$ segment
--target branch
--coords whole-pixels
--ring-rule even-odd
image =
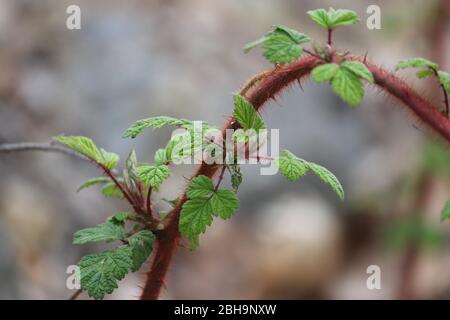
[[[89,161],[91,160],[82,155],[67,148],[56,144],[52,142],[44,143],[21,142],[19,143],[12,143],[0,144],[0,153],[9,153],[29,151],[36,151],[55,152],[65,154],[83,160]]]
[[[402,81],[382,68],[368,62],[364,58],[363,63],[367,66],[374,76],[375,84],[385,91],[401,101],[421,120],[437,132],[450,143],[450,120],[443,116],[430,104]],[[295,81],[299,81],[308,76],[314,67],[323,63],[323,61],[313,56],[309,56],[279,67],[270,72],[262,79],[257,76],[258,81],[252,81],[253,87],[244,86],[243,92],[241,92],[257,111],[263,107],[265,103],[274,98]],[[164,279],[169,267],[180,237],[178,229],[179,216],[183,205],[187,200],[186,194],[180,195],[178,205],[169,213],[167,227],[159,233],[156,242],[156,249],[152,256],[151,268],[147,275],[147,280],[140,299],[157,299],[164,283]],[[221,166],[203,163],[194,176],[204,175],[212,178]],[[239,125],[231,116],[222,129],[222,137],[227,129],[238,129]],[[360,57],[349,56],[349,59],[361,61]]]

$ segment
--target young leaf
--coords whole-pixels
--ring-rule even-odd
[[[185,236],[191,240],[192,249],[195,249],[198,245],[198,240],[200,235],[206,231],[206,227],[211,225],[213,218],[213,211],[212,207],[211,202],[208,198],[195,198],[191,199],[184,203],[180,214],[179,227],[181,234]]]
[[[422,58],[418,57],[420,58],[411,58],[402,60],[397,64],[395,69],[397,70],[409,68],[428,68],[436,70],[438,70],[440,65],[429,60]]]
[[[158,149],[155,153],[154,160],[156,165],[160,165],[167,164],[168,160],[166,152],[166,149]]]
[[[450,218],[450,198],[449,198],[446,203],[443,209],[442,208],[441,217],[441,221],[443,221],[449,218]]]
[[[127,157],[125,163],[125,167],[123,171],[123,179],[125,183],[129,190],[133,193],[138,192],[139,188],[140,181],[138,176],[137,173],[137,167],[138,165],[136,153],[134,148],[132,148]]]
[[[86,181],[81,185],[78,187],[77,192],[90,187],[97,184],[101,184],[111,182],[111,180],[110,178],[102,177],[96,177],[98,178],[93,178]]]
[[[255,109],[243,96],[239,95],[234,95],[234,117],[242,127],[245,130],[253,129],[257,131],[264,129],[265,127],[264,123],[260,117],[257,113]]]
[[[131,236],[127,239],[130,246],[132,250],[132,265],[131,270],[134,272],[138,271],[142,265],[148,258],[152,252],[153,244],[155,237],[152,232],[147,230],[143,230]]]
[[[363,85],[359,77],[352,72],[344,68],[340,68],[334,77],[332,81],[332,86],[335,93],[352,106],[354,107],[360,103],[363,98],[364,94],[364,90]]]
[[[130,219],[134,219],[136,215],[132,212],[119,212],[115,214],[115,215],[108,218],[107,221],[116,224],[121,224],[123,225],[125,221]]]
[[[281,155],[276,159],[276,163],[279,168],[281,172],[288,180],[293,181],[297,180],[306,174],[308,168],[306,162],[297,158],[296,156],[287,150],[284,150]]]
[[[328,14],[326,10],[321,8],[322,9],[319,9],[307,11],[307,13],[312,20],[316,23],[322,27],[326,29],[329,28],[329,23]]]
[[[239,208],[239,200],[234,192],[230,190],[224,189],[220,189],[212,195],[211,199],[211,203],[212,209],[215,215],[219,215],[224,220],[231,218],[235,210]]]
[[[96,226],[92,228],[88,228],[77,231],[74,235],[73,244],[84,244],[88,242],[109,241],[123,240],[125,238],[123,225],[118,224],[111,222],[106,222]]]
[[[119,160],[119,156],[117,154],[110,152],[108,152],[101,148],[100,150],[101,158],[102,159],[97,159],[99,163],[100,163],[110,170],[116,167]]]
[[[332,79],[336,74],[339,69],[339,65],[338,65],[334,63],[328,63],[330,64],[326,64],[318,66],[314,68],[311,74],[312,79],[316,82],[318,83],[322,83],[327,81],[331,81]]]
[[[107,198],[115,197],[120,199],[124,198],[124,196],[120,189],[112,182],[105,184],[101,190],[102,194]]]
[[[139,177],[145,185],[150,186],[155,189],[159,189],[159,187],[165,179],[169,177],[170,173],[169,168],[165,165],[144,165],[137,168],[137,173]]]
[[[351,10],[341,9],[335,10],[331,8],[327,11],[324,9],[319,9],[308,11],[307,13],[312,20],[322,27],[326,29],[333,29],[339,26],[344,26],[354,24],[360,21],[359,17],[355,12]]]
[[[131,250],[129,246],[121,246],[111,251],[107,251],[97,254],[86,255],[82,258],[79,263],[81,278],[81,288],[86,291],[87,291],[88,295],[96,299],[103,299],[104,295],[112,293],[115,288],[117,288],[117,281],[122,279],[128,272],[132,265]]]
[[[440,82],[444,88],[449,94],[450,92],[450,74],[446,72],[442,71],[438,71],[438,74]]]
[[[212,181],[209,177],[202,175],[199,176],[194,178],[193,178],[188,187],[187,194],[187,195],[190,199],[202,197],[209,197],[209,196],[213,191],[214,193],[214,186]]]
[[[261,38],[244,46],[243,51],[247,52],[258,45],[262,45],[263,49],[263,55],[270,61],[275,64],[289,63],[300,57],[303,52],[303,48],[299,45],[309,42],[311,39],[307,36],[295,30],[282,25],[274,25],[275,29],[273,31],[269,32]]]
[[[416,76],[420,79],[426,78],[432,76],[436,75],[435,74],[431,69],[422,69],[417,71]]]
[[[81,136],[58,136],[53,138],[54,140],[75,151],[87,157],[92,160],[97,161],[103,157],[100,152],[92,140],[89,138]]]
[[[165,126],[169,125],[181,127],[185,127],[193,122],[183,119],[177,119],[172,117],[164,116],[160,116],[158,117],[153,117],[139,120],[134,123],[131,127],[127,129],[122,138],[130,137],[134,139],[147,128],[151,127],[156,129]]]
[[[327,184],[334,190],[341,200],[345,199],[344,198],[344,191],[342,186],[336,176],[324,167],[311,162],[308,162],[308,168],[320,178],[323,182]]]
[[[350,71],[357,76],[366,80],[373,84],[374,80],[374,79],[372,74],[363,63],[356,61],[344,61],[340,66]]]

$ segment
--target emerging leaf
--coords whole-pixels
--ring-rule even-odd
[[[108,218],[107,221],[111,222],[115,224],[121,224],[123,225],[126,220],[133,219],[136,217],[135,213],[131,212],[119,212],[115,214],[115,215]]]
[[[338,65],[334,63],[328,63],[330,64],[325,64],[318,66],[314,68],[311,74],[312,79],[316,82],[318,83],[322,83],[327,81],[331,81],[332,79],[336,74],[339,69],[339,65]]]
[[[109,241],[124,240],[125,236],[124,233],[124,229],[123,225],[110,222],[106,222],[96,226],[92,228],[88,228],[77,231],[74,235],[73,244],[84,244],[88,242]]]
[[[436,70],[438,70],[440,65],[429,60],[422,58],[418,57],[420,58],[411,58],[402,60],[397,64],[395,69],[397,70],[409,68],[428,68]]]
[[[327,11],[324,9],[319,9],[308,11],[307,13],[312,20],[322,27],[326,29],[333,29],[339,26],[344,26],[354,24],[360,21],[360,19],[356,13],[352,10],[340,9],[335,10],[331,8]]]
[[[137,172],[139,177],[145,185],[150,186],[153,188],[158,189],[162,182],[169,177],[170,173],[169,168],[165,165],[145,165],[138,167]]]
[[[125,138],[130,137],[134,139],[147,128],[151,127],[156,129],[165,126],[169,125],[181,127],[185,127],[192,123],[191,121],[183,119],[177,119],[172,117],[166,116],[160,116],[156,117],[153,117],[136,121],[131,127],[127,129],[123,136]]]
[[[100,184],[112,182],[110,178],[104,177],[96,177],[98,178],[93,178],[86,181],[81,185],[78,187],[77,192],[90,187],[97,184]]]
[[[334,77],[332,81],[332,87],[335,93],[352,106],[354,107],[360,103],[364,96],[364,90],[363,85],[359,77],[349,70],[344,68],[340,68]]]
[[[158,149],[155,154],[154,159],[154,160],[157,165],[161,165],[169,163],[168,162],[168,157],[167,159],[166,149]]]
[[[80,261],[79,264],[81,276],[81,288],[86,291],[87,291],[88,295],[96,299],[103,299],[104,295],[112,293],[115,288],[117,288],[117,281],[122,279],[128,272],[132,265],[131,250],[130,246],[121,246],[116,249],[111,251],[105,251],[99,254],[93,254],[84,256]]]
[[[244,130],[255,129],[253,130],[257,131],[261,130],[266,128],[263,121],[257,113],[255,109],[243,96],[239,95],[234,95],[234,117],[238,122]]]
[[[273,31],[269,32],[261,38],[244,46],[244,53],[261,44],[263,48],[263,55],[270,61],[275,64],[289,63],[300,57],[303,52],[303,48],[299,45],[310,42],[310,38],[302,33],[282,25],[274,25],[275,29]]]
[[[98,159],[99,164],[100,163],[110,170],[116,167],[119,160],[119,156],[117,154],[110,152],[108,152],[101,148],[100,150],[101,158],[102,159]]]
[[[450,92],[450,74],[446,72],[442,71],[438,71],[438,74],[440,82],[444,88],[449,94]]]
[[[431,69],[422,69],[417,71],[416,76],[420,79],[426,78],[432,76],[436,75],[435,74]]]
[[[449,198],[446,203],[443,209],[442,208],[441,217],[441,221],[448,220],[446,219],[450,218],[450,198]]]
[[[112,182],[105,184],[101,191],[104,197],[105,196],[107,198],[115,197],[120,199],[124,198],[124,196],[120,189]]]

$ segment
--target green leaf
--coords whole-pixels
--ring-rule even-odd
[[[135,213],[131,212],[119,212],[115,214],[115,215],[108,218],[107,221],[117,224],[121,224],[123,225],[126,220],[133,219],[136,217]]]
[[[212,181],[209,177],[202,175],[201,175],[192,179],[188,187],[187,194],[187,195],[190,199],[202,197],[209,197],[212,192],[214,192],[214,186]]]
[[[123,171],[123,179],[125,183],[128,188],[132,193],[139,192],[139,188],[140,182],[139,178],[137,174],[137,167],[138,165],[136,153],[134,148],[132,148],[127,157],[125,163],[125,167]]]
[[[446,203],[443,209],[442,208],[441,217],[441,221],[443,221],[449,218],[450,218],[450,198],[449,198]]]
[[[263,54],[270,62],[277,64],[288,63],[300,57],[303,51],[302,47],[300,45],[311,41],[311,39],[306,35],[288,27],[281,25],[275,25],[273,31],[269,32],[261,38],[245,45],[243,49],[245,53],[259,45],[263,45]]]
[[[288,180],[293,181],[297,180],[301,177],[305,175],[308,169],[307,164],[305,161],[298,158],[293,154],[287,150],[284,150],[281,155],[276,159],[276,163],[279,168],[281,172]]]
[[[332,86],[335,93],[352,106],[354,107],[360,103],[364,96],[364,90],[363,85],[359,77],[352,72],[344,68],[340,68],[334,77],[332,81]]]
[[[102,159],[97,159],[99,163],[103,165],[110,170],[116,167],[119,160],[119,156],[117,154],[110,152],[108,152],[101,148],[100,150],[101,158]]]
[[[374,80],[374,79],[372,74],[364,64],[360,62],[356,61],[344,61],[340,66],[350,71],[357,76],[366,80],[373,84]]]
[[[153,244],[155,237],[152,232],[147,230],[143,230],[131,236],[127,239],[130,246],[132,250],[132,265],[131,270],[134,272],[138,271],[142,265],[148,258],[152,252]]]
[[[158,165],[160,165],[167,164],[168,160],[166,152],[166,149],[158,149],[155,154],[154,159],[155,163]]]
[[[321,8],[322,9],[319,9],[307,11],[307,13],[312,20],[316,23],[322,27],[326,29],[329,28],[329,23],[328,14],[326,10]]]
[[[225,220],[231,218],[236,209],[238,209],[240,205],[239,200],[234,192],[230,190],[224,189],[220,189],[212,195],[211,199],[211,203],[212,209],[214,214],[218,214],[221,218]]]
[[[129,246],[121,246],[116,249],[111,251],[107,251],[97,254],[86,255],[80,260],[79,264],[81,276],[81,288],[87,292],[89,296],[98,299],[103,299],[104,295],[112,293],[115,288],[117,288],[117,281],[122,279],[128,272],[132,265],[131,250]]]
[[[257,113],[254,107],[242,96],[238,94],[234,96],[234,112],[233,116],[238,122],[244,130],[254,129],[256,131],[260,130],[265,129],[264,123],[260,117]]]
[[[88,228],[77,231],[74,235],[73,244],[84,244],[90,242],[106,241],[110,242],[111,241],[122,240],[125,238],[123,225],[117,224],[110,222],[106,222],[96,226],[92,228]]]
[[[440,82],[444,88],[449,94],[450,92],[450,74],[446,72],[442,71],[438,71],[438,74]]]
[[[436,75],[435,74],[431,69],[422,69],[417,71],[416,76],[420,79],[426,78],[432,76]]]
[[[290,36],[284,33],[277,32],[271,35],[263,44],[263,54],[266,59],[275,64],[284,64],[289,63],[299,58],[303,52],[302,47],[295,43]]]
[[[334,63],[328,63],[330,64],[326,64],[318,66],[314,68],[311,74],[312,79],[316,82],[318,83],[322,83],[327,81],[331,81],[339,69],[339,65],[338,65]]]
[[[54,140],[75,151],[85,156],[91,160],[104,166],[109,169],[113,169],[117,164],[119,157],[116,153],[108,152],[103,149],[99,150],[92,140],[89,138],[81,136],[56,136]]]
[[[308,162],[308,168],[320,178],[323,182],[327,184],[334,190],[341,200],[345,199],[344,198],[344,191],[342,186],[336,176],[327,169],[325,167],[318,165],[314,163]]]
[[[418,57],[420,58],[411,58],[402,60],[397,64],[395,69],[397,70],[409,68],[428,68],[436,70],[438,70],[440,65],[429,60],[422,58]]]
[[[243,178],[242,174],[240,170],[240,166],[238,165],[229,165],[228,168],[230,172],[231,176],[231,184],[234,191],[237,192],[240,185],[241,185]]]
[[[155,189],[159,189],[159,187],[165,179],[169,177],[170,173],[169,168],[165,165],[145,165],[138,167],[137,172],[139,177],[145,185],[150,186]]]
[[[335,10],[331,8],[327,11],[324,9],[319,9],[308,11],[307,13],[312,20],[322,27],[326,29],[332,29],[339,26],[344,26],[354,24],[360,21],[360,19],[356,13],[351,10],[341,9]]]
[[[53,138],[54,140],[75,151],[89,158],[89,159],[97,161],[97,160],[102,158],[102,155],[92,140],[89,138],[81,136],[58,136]]]
[[[101,190],[102,194],[107,198],[116,197],[120,199],[124,198],[124,196],[120,189],[112,182],[105,184],[103,188]]]
[[[78,187],[77,192],[90,187],[97,184],[101,184],[111,182],[111,180],[110,178],[102,177],[96,177],[98,178],[93,178],[86,181],[81,185]]]
[[[211,202],[208,198],[195,198],[189,200],[185,202],[182,208],[180,215],[179,225],[179,229],[182,235],[185,236],[191,240],[192,249],[194,249],[198,246],[199,236],[206,231],[206,227],[211,225],[213,218],[213,211],[212,207]]]
[[[188,120],[182,119],[177,119],[172,117],[166,116],[160,116],[156,117],[153,117],[139,120],[134,123],[131,127],[127,129],[122,138],[130,137],[134,139],[147,128],[151,127],[156,129],[165,126],[169,125],[181,127],[185,127],[191,124],[192,122]]]
[[[360,21],[360,19],[358,15],[354,11],[345,9],[339,9],[335,10],[332,8],[330,8],[327,14],[328,14],[329,27],[334,28],[340,26],[352,25]]]

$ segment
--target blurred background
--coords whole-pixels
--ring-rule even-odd
[[[371,87],[360,107],[352,109],[335,96],[329,86],[305,82],[302,89],[296,85],[263,109],[262,114],[269,128],[280,128],[280,145],[305,159],[324,165],[337,175],[346,190],[346,202],[340,202],[334,193],[312,176],[291,184],[280,176],[261,176],[257,166],[244,166],[245,180],[239,191],[241,207],[232,220],[224,222],[217,220],[202,238],[200,248],[194,253],[180,247],[167,281],[163,299],[300,298],[343,299],[450,298],[450,222],[440,223],[440,212],[450,193],[450,154],[446,145],[424,127],[394,100]],[[148,131],[135,141],[120,138],[125,129],[137,119],[161,114],[215,123],[220,126],[232,110],[232,94],[251,76],[270,66],[256,49],[245,56],[241,49],[244,44],[261,36],[274,24],[284,24],[312,36],[318,44],[325,41],[325,33],[308,18],[305,11],[321,7],[348,8],[356,11],[363,20],[358,26],[342,28],[335,33],[335,42],[340,48],[348,49],[390,69],[401,59],[420,56],[439,62],[448,72],[450,2],[445,0],[422,1],[214,0],[129,0],[0,0],[0,143],[27,141],[46,142],[53,136],[60,134],[89,136],[100,146],[120,154],[123,159],[134,144],[140,161],[150,161],[154,151],[166,144],[171,130]],[[76,193],[77,187],[85,180],[98,175],[96,169],[82,161],[59,154],[33,152],[0,155],[0,295],[1,299],[67,299],[73,292],[66,288],[66,267],[77,263],[82,255],[100,250],[103,246],[75,246],[71,244],[73,231],[100,223],[115,212],[128,208],[120,201],[104,199],[95,189]],[[147,265],[139,272],[128,275],[109,299],[135,299],[139,295]],[[174,167],[174,173],[153,200],[175,197],[195,167]],[[442,106],[440,93],[432,79],[416,80],[414,73],[402,72],[400,76],[437,105]],[[80,5],[82,14],[82,30],[67,30],[65,9],[72,4]],[[369,30],[365,27],[366,9],[372,3],[381,7],[382,30]],[[369,290],[366,284],[370,264],[381,267],[381,290]]]

